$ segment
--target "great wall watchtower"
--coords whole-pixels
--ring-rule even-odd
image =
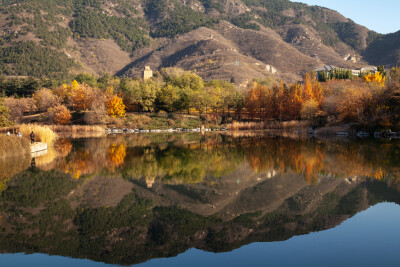
[[[145,68],[143,72],[143,80],[145,80],[153,77],[153,72],[150,67],[151,66],[145,66]]]

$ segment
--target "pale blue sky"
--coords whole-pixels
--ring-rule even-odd
[[[388,33],[400,31],[400,0],[382,0],[378,1],[374,0],[292,0],[292,2],[300,2],[312,5],[322,6],[337,11],[346,17],[351,19],[357,23],[377,32],[382,33]]]

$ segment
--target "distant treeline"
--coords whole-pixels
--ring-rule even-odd
[[[104,76],[99,78],[86,74],[77,75],[74,81],[63,83],[58,80],[36,80],[32,78],[22,79],[0,79],[0,90],[4,90],[9,97],[5,99],[5,105],[13,111],[11,118],[16,122],[24,113],[47,112],[55,123],[69,123],[72,112],[82,112],[91,116],[85,119],[88,124],[102,123],[106,115],[113,117],[124,117],[127,112],[155,112],[164,111],[170,113],[182,112],[221,117],[213,121],[226,122],[234,120],[248,120],[257,121],[280,120],[278,121],[304,119],[331,125],[344,122],[357,122],[361,124],[399,127],[398,123],[400,114],[400,68],[393,68],[385,78],[384,73],[379,72],[367,75],[363,78],[355,78],[349,81],[331,79],[322,84],[313,74],[304,74],[303,83],[287,84],[282,81],[271,86],[269,81],[254,80],[245,91],[240,91],[229,82],[219,80],[205,81],[196,74],[175,68],[167,68],[155,73],[155,77],[145,80],[134,78]]]

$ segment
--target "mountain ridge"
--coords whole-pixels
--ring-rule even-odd
[[[145,65],[149,65],[155,70],[165,67],[179,67],[193,71],[206,79],[235,80],[237,85],[244,85],[253,78],[267,79],[273,77],[291,81],[299,80],[302,74],[326,64],[349,68],[358,68],[369,64],[392,66],[400,64],[400,32],[384,35],[373,32],[330,9],[282,0],[194,0],[186,1],[170,0],[166,1],[152,0],[44,0],[8,0],[1,3],[0,38],[0,73],[7,75],[40,76],[64,78],[78,72],[86,72],[96,75],[107,73],[114,75],[138,76]]]

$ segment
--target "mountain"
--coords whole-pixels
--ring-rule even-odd
[[[340,67],[355,68],[370,64],[396,65],[400,63],[400,32],[383,36],[355,23],[332,10],[283,0],[80,0],[5,0],[0,3],[0,62],[0,73],[7,75],[38,76],[65,78],[77,72],[86,72],[98,75],[106,73],[121,75],[139,75],[146,64],[156,70],[163,67],[179,67],[194,71],[206,79],[234,79],[237,85],[244,85],[252,78],[280,77],[289,81],[299,80],[303,73],[325,64],[335,65]]]

